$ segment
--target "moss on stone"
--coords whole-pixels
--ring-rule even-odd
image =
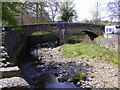
[[[84,73],[78,73],[74,75],[73,74],[73,79],[78,80],[85,80],[86,78],[86,74]]]

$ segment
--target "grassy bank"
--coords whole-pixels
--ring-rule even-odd
[[[85,44],[81,43],[77,44],[66,44],[62,46],[61,46],[60,50],[62,53],[64,55],[68,57],[72,57],[70,58],[75,57],[79,57],[83,59],[87,56],[87,57],[94,58],[98,58],[106,61],[111,62],[115,64],[116,64],[120,63],[118,61],[118,52],[114,51],[112,51],[104,47],[102,47],[97,44],[92,42],[92,43]]]

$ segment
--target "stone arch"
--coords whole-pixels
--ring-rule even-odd
[[[77,30],[77,32],[74,32],[67,37],[80,33],[81,32],[83,32],[89,36],[91,40],[95,40],[93,39],[99,36],[99,35],[94,32],[93,32],[90,30]]]
[[[25,36],[26,38],[32,36],[33,33],[40,32],[49,32],[50,34],[51,35],[55,37],[56,39],[57,45],[59,45],[60,41],[60,37],[55,33],[48,31],[38,31],[30,33]],[[38,35],[38,39],[39,37],[41,35]],[[36,35],[36,37],[37,37],[37,36]]]
[[[82,31],[84,32],[89,36],[91,40],[95,40],[93,39],[99,36],[98,35],[90,31]]]

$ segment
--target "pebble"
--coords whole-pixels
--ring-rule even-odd
[[[77,57],[73,59],[74,58],[69,58],[62,56],[61,52],[59,50],[60,47],[56,47],[58,48],[52,48],[54,49],[48,48],[50,49],[46,48],[42,48],[42,55],[46,58],[42,58],[42,61],[45,62],[45,66],[49,66],[50,63],[52,63],[51,66],[59,68],[58,70],[60,70],[59,73],[63,74],[61,75],[66,75],[66,76],[71,79],[69,79],[66,80],[69,81],[73,81],[71,80],[72,76],[77,73],[84,72],[82,73],[87,73],[90,75],[87,75],[87,80],[82,82],[84,83],[82,84],[86,84],[87,87],[104,88],[102,84],[101,85],[102,80],[107,79],[105,80],[109,81],[108,85],[105,87],[110,88],[112,88],[114,86],[118,86],[117,79],[118,81],[118,67],[115,66],[102,60],[96,59],[98,58],[91,59],[87,57],[83,59],[82,59],[78,57]],[[112,77],[112,78],[109,77],[113,76]],[[52,55],[52,60],[51,58]],[[99,76],[101,77],[96,77]],[[84,85],[83,87],[85,87]],[[115,82],[112,82],[113,81]]]
[[[79,83],[78,81],[76,85],[80,87],[81,85],[80,81]]]
[[[71,78],[71,79],[66,80],[69,82],[73,82],[75,80]]]

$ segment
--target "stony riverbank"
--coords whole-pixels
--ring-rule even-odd
[[[62,55],[60,51],[59,50],[60,47],[56,47],[58,48],[42,48],[41,51],[41,58],[38,58],[44,62],[45,67],[51,66],[49,68],[57,69],[59,70],[59,74],[61,74],[65,77],[67,77],[63,80],[66,81],[72,81],[72,76],[77,73],[86,73],[87,77],[86,80],[82,80],[78,82],[76,82],[76,85],[80,86],[78,87],[87,88],[109,88],[118,87],[118,67],[113,65],[113,64],[108,63],[102,60],[98,60],[97,58],[91,59],[88,57],[87,57],[83,59],[79,57],[77,58],[68,58]]]
[[[7,60],[9,58],[5,48],[6,47],[0,46],[0,52],[1,50],[0,55],[0,89],[4,90],[5,89],[12,89],[13,88],[18,90],[18,88],[29,88],[30,87],[28,83],[27,84],[26,80],[21,77],[19,68],[17,67],[19,66],[15,66]]]

